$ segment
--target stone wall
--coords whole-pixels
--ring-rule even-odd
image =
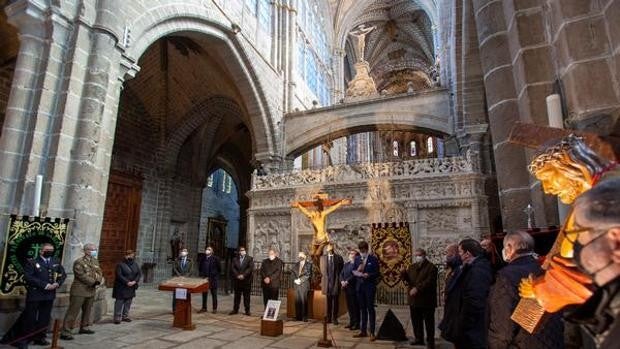
[[[9,95],[15,67],[15,61],[4,63],[4,65],[0,68],[0,138],[2,134],[2,127],[4,123],[6,109],[8,102]]]
[[[254,177],[253,188],[249,194],[251,201],[248,217],[249,248],[256,259],[264,258],[270,246],[278,249],[285,261],[293,260],[298,250],[307,250],[312,238],[312,227],[308,219],[296,209],[291,208],[291,202],[311,200],[312,195],[320,191],[326,191],[332,199],[352,199],[352,205],[341,208],[327,217],[327,229],[340,250],[355,245],[362,239],[369,239],[371,223],[394,222],[409,222],[414,246],[433,248],[433,253],[440,254],[445,246],[466,236],[477,237],[488,232],[487,198],[484,192],[484,178],[473,165],[478,161],[470,157],[454,158],[413,160],[396,163],[388,163],[334,166],[319,170],[307,170]]]

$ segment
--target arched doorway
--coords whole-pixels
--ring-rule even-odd
[[[177,256],[179,248],[188,248],[192,257],[205,250],[202,220],[204,188],[208,187],[208,169],[219,163],[225,163],[227,172],[234,173],[237,190],[248,188],[255,142],[269,143],[259,137],[264,130],[258,131],[251,125],[263,122],[252,119],[245,105],[238,77],[230,73],[227,52],[218,50],[220,43],[216,39],[195,33],[176,33],[159,39],[146,50],[139,60],[140,74],[126,83],[121,93],[103,226],[100,243],[101,264],[109,283],[112,283],[114,266],[123,256],[126,249],[137,250],[138,260],[147,274],[157,280],[170,277],[169,263]],[[248,204],[241,204],[239,210],[247,209]],[[246,231],[237,229],[237,238]],[[243,229],[243,223],[236,223]]]

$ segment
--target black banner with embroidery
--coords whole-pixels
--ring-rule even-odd
[[[9,220],[8,233],[5,243],[0,278],[0,296],[12,296],[25,294],[25,282],[23,278],[23,266],[28,259],[34,258],[39,255],[41,248],[44,243],[50,243],[54,245],[56,257],[61,261],[69,224],[69,219],[42,217],[34,217],[11,215]]]

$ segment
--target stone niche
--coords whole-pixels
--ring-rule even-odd
[[[487,198],[484,192],[484,177],[475,166],[477,162],[469,153],[467,156],[402,161],[402,162],[331,166],[323,169],[295,171],[253,177],[248,214],[248,227],[249,247],[257,261],[265,257],[270,246],[276,248],[284,261],[293,261],[299,250],[307,251],[312,238],[312,227],[308,219],[296,209],[291,208],[291,202],[311,200],[312,195],[320,191],[328,192],[330,199],[352,199],[352,205],[342,207],[327,217],[327,229],[341,254],[348,246],[354,246],[362,239],[369,240],[372,223],[395,222],[409,222],[413,246],[427,249],[432,260],[439,263],[447,245],[465,237],[476,237],[489,232]]]

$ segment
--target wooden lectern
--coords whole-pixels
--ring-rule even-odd
[[[196,326],[192,324],[192,319],[191,315],[192,311],[191,302],[191,294],[207,292],[209,288],[208,279],[199,278],[175,277],[160,284],[158,288],[159,290],[176,292],[177,289],[186,289],[187,291],[186,299],[179,299],[177,296],[175,303],[175,310],[174,314],[173,327],[181,328],[185,330],[194,330]]]

